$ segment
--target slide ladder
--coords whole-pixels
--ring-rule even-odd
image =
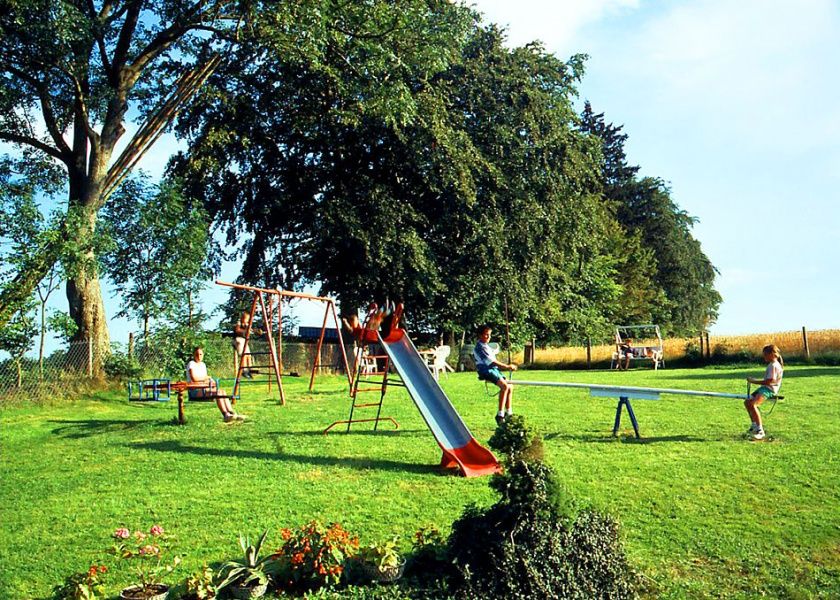
[[[389,386],[405,387],[401,380],[394,378],[389,379],[389,375],[394,375],[391,371],[391,362],[388,354],[366,354],[364,341],[370,332],[375,340],[379,335],[368,328],[373,311],[369,312],[364,324],[365,331],[362,340],[358,343],[355,354],[355,375],[350,389],[351,403],[349,419],[332,422],[324,431],[325,434],[338,425],[346,424],[346,432],[349,432],[353,423],[373,422],[376,431],[380,421],[388,421],[392,423],[395,429],[399,429],[399,423],[391,416],[381,416],[382,407],[387,390]],[[367,409],[376,407],[376,416],[372,418],[353,418],[357,409]],[[378,393],[378,400],[360,400],[359,394]],[[377,346],[370,344],[369,348]]]

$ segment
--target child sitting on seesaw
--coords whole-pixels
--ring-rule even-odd
[[[777,346],[771,344],[764,347],[762,351],[763,358],[767,365],[763,379],[747,377],[747,382],[760,385],[744,403],[746,409],[751,419],[751,425],[747,433],[751,435],[753,440],[763,440],[766,436],[758,407],[762,403],[778,394],[783,376],[783,359]]]
[[[226,423],[236,420],[244,420],[245,416],[237,413],[233,410],[230,399],[224,390],[217,387],[216,381],[209,377],[207,367],[203,361],[204,351],[202,347],[196,347],[193,352],[193,359],[186,365],[186,378],[189,383],[204,383],[205,387],[188,389],[188,397],[192,399],[214,398],[223,418]]]
[[[512,397],[513,387],[500,372],[499,368],[513,371],[517,370],[517,366],[513,364],[507,364],[500,362],[496,359],[497,352],[489,345],[492,329],[489,325],[484,325],[478,328],[478,340],[473,350],[473,354],[479,379],[492,383],[500,388],[498,410],[495,421],[500,425],[506,417],[512,415]]]

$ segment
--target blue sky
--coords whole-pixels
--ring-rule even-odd
[[[840,327],[840,278],[835,274],[840,262],[840,100],[840,3],[836,0],[683,0],[677,3],[630,0],[481,0],[471,4],[489,20],[507,27],[510,44],[520,45],[539,38],[548,50],[563,58],[579,52],[590,55],[580,91],[607,120],[625,128],[629,162],[642,166],[642,173],[667,180],[677,203],[700,221],[693,232],[720,273],[716,285],[724,299],[713,335]],[[179,144],[166,134],[143,160],[140,166],[156,177]],[[298,304],[301,324],[320,324],[321,306]],[[112,319],[112,340],[124,342],[138,324]],[[211,284],[202,297],[207,311],[224,301],[226,291]],[[117,301],[106,291],[106,310],[111,317],[117,310]],[[63,288],[54,294],[55,306],[66,310]],[[233,281],[237,267],[226,264],[222,277]],[[129,125],[125,141],[135,129]]]
[[[595,109],[630,135],[626,147],[630,163],[642,166],[642,174],[660,177],[670,184],[676,203],[700,220],[693,232],[720,273],[716,285],[724,299],[713,335],[840,327],[840,277],[836,275],[840,258],[840,84],[840,3],[835,0],[683,0],[677,3],[636,0],[480,0],[472,4],[491,21],[507,26],[510,44],[520,45],[537,38],[562,59],[578,52],[590,55],[581,89],[581,99],[589,99]]]

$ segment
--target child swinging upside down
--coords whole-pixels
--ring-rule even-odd
[[[763,347],[763,358],[767,365],[763,379],[747,377],[747,382],[760,385],[744,403],[752,422],[748,432],[754,440],[763,440],[766,436],[758,407],[762,403],[767,399],[773,398],[779,391],[783,375],[783,360],[779,348],[773,344]]]
[[[507,416],[512,415],[512,397],[513,387],[500,372],[499,368],[513,371],[517,370],[517,365],[502,363],[496,360],[496,351],[489,345],[492,329],[489,325],[484,325],[478,328],[478,341],[473,351],[474,358],[479,379],[492,383],[500,388],[498,411],[496,419],[497,424],[501,424]]]

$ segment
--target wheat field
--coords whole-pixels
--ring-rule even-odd
[[[730,356],[738,354],[745,354],[759,359],[763,347],[769,344],[774,344],[780,348],[783,357],[801,357],[805,356],[802,330],[780,332],[722,336],[709,336],[710,354]],[[561,364],[577,364],[586,362],[586,347],[559,347],[537,348],[535,355],[535,365],[545,367]],[[806,332],[811,356],[832,352],[840,352],[840,329],[825,329]],[[686,357],[687,349],[691,347],[699,351],[700,337],[692,338],[671,338],[663,340],[664,355],[666,360],[679,360]],[[591,359],[593,363],[610,363],[615,348],[615,344],[591,346]],[[633,339],[633,346],[657,345],[657,340]],[[523,363],[524,358],[523,352],[519,352],[513,358],[515,362]]]

